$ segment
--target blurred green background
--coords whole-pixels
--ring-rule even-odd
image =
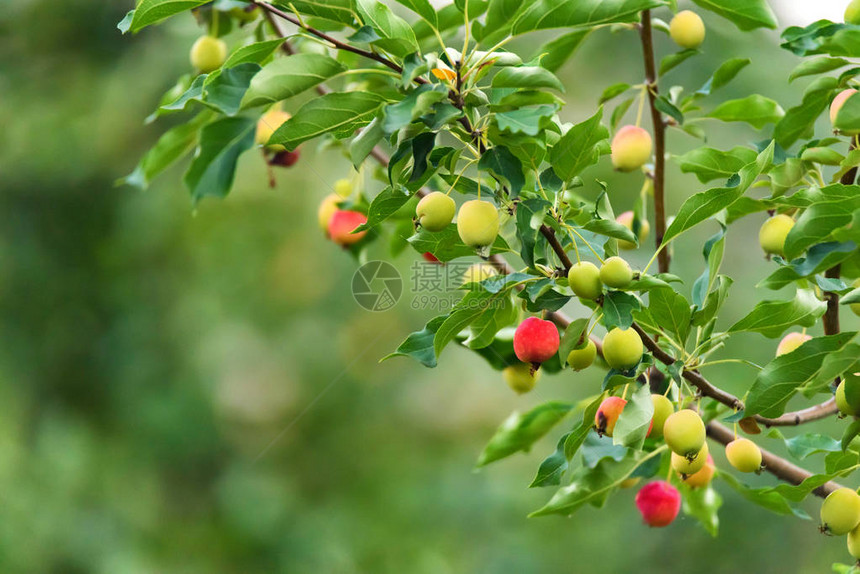
[[[613,497],[605,510],[585,509],[573,519],[525,517],[551,496],[551,490],[526,489],[540,461],[553,450],[562,425],[533,450],[474,473],[473,465],[486,440],[509,413],[549,399],[576,400],[596,392],[602,373],[545,376],[534,393],[516,397],[486,363],[461,349],[447,349],[438,368],[430,371],[407,359],[377,362],[433,312],[411,310],[409,291],[394,310],[379,314],[362,310],[349,294],[354,260],[323,238],[316,224],[316,205],[351,168],[338,152],[305,145],[298,166],[277,172],[277,187],[270,190],[264,162],[256,152],[243,156],[236,187],[225,202],[207,200],[194,211],[181,184],[182,165],[170,170],[146,192],[112,186],[176,118],[142,123],[177,76],[188,71],[187,50],[201,31],[189,15],[128,38],[114,28],[132,1],[6,0],[0,15],[0,433],[0,571],[12,573],[132,573],[395,572],[825,572],[832,561],[848,562],[843,539],[818,536],[815,523],[770,514],[717,483],[724,500],[719,539],[685,516],[663,531],[642,526],[630,489]],[[702,57],[675,70],[662,83],[696,89],[724,59],[751,55],[754,64],[706,106],[756,91],[790,106],[800,102],[803,81],[789,87],[786,74],[797,60],[779,49],[775,32],[739,33],[727,22],[707,13],[708,35]],[[560,72],[568,88],[563,118],[578,122],[592,113],[603,87],[614,82],[641,82],[641,54],[635,34],[598,31]],[[751,216],[731,229],[724,270],[736,279],[722,326],[747,313],[756,297],[774,296],[753,286],[768,273],[754,238],[763,216]],[[702,270],[701,243],[715,230],[706,226],[676,245],[674,270],[690,285]],[[609,181],[615,210],[630,209],[642,182],[636,175],[612,175],[606,161],[588,175]],[[722,148],[763,139],[746,126],[705,123],[711,145]],[[772,357],[777,341],[743,334],[724,351],[761,363]],[[709,374],[734,393],[743,393],[755,374],[745,367],[713,368]],[[703,186],[670,164],[669,199],[672,208]],[[673,131],[668,144],[675,154],[697,145],[689,136]],[[513,48],[530,56],[546,35],[519,39]],[[408,250],[395,260],[406,275],[418,255]],[[661,55],[673,49],[662,34],[657,44]],[[845,328],[860,328],[857,318],[843,314]],[[650,255],[645,248],[632,257],[641,267]],[[839,434],[844,421],[817,426]],[[762,438],[761,445],[780,451],[780,441]],[[585,194],[596,198],[598,186],[589,182]],[[810,501],[805,509],[816,516],[818,503]],[[766,475],[750,482],[772,484]]]

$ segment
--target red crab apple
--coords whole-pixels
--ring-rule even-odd
[[[366,216],[360,212],[345,210],[338,210],[330,217],[328,229],[330,238],[335,242],[343,246],[351,245],[361,240],[367,232],[365,231],[353,234],[352,231],[367,221]]]
[[[655,481],[647,484],[637,493],[635,501],[645,523],[653,527],[665,527],[674,521],[680,509],[681,497],[677,489],[667,482],[663,481]]]
[[[513,340],[513,345],[516,356],[525,363],[539,364],[545,362],[558,352],[560,341],[558,330],[554,323],[534,317],[528,317],[516,329]]]

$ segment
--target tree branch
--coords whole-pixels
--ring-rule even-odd
[[[642,44],[649,103],[654,133],[655,155],[655,165],[653,182],[654,190],[655,228],[655,243],[657,250],[661,246],[666,229],[665,197],[665,133],[666,127],[661,113],[656,106],[656,102],[659,95],[657,83],[650,10],[644,10],[641,17],[640,36]],[[670,264],[669,250],[665,248],[658,252],[658,268],[661,273],[668,272]]]

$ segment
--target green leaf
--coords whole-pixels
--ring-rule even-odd
[[[794,258],[813,245],[826,239],[834,231],[851,223],[854,212],[860,208],[860,186],[853,185],[847,186],[840,184],[834,184],[820,189],[822,198],[804,211],[797,220],[786,238],[784,249],[786,258]]]
[[[848,24],[834,23],[827,20],[819,20],[804,28],[796,27],[789,27],[782,33],[782,37],[785,42],[780,46],[800,56],[805,56],[817,54],[828,54],[833,56],[856,57],[860,56],[860,26]]]
[[[654,320],[665,330],[672,334],[676,342],[683,346],[689,334],[691,317],[690,305],[682,295],[671,289],[657,289],[649,293],[649,303],[648,310]]]
[[[208,76],[204,84],[203,93],[203,98],[206,104],[217,109],[226,115],[234,115],[239,111],[243,97],[246,93],[253,78],[257,75],[261,68],[257,63],[247,62],[231,68],[224,67]]]
[[[400,130],[431,110],[433,105],[447,98],[447,88],[440,84],[436,85],[424,84],[414,89],[401,101],[383,107],[382,127],[385,134],[391,134]]]
[[[497,430],[481,454],[477,462],[477,466],[481,467],[521,451],[529,451],[532,445],[568,414],[572,410],[573,405],[556,401],[552,401],[541,404],[525,413],[513,412]]]
[[[346,70],[344,65],[328,56],[320,54],[296,54],[288,57],[278,58],[269,63],[252,79],[249,87],[242,100],[243,109],[274,103],[295,96]]]
[[[753,126],[757,129],[762,129],[767,123],[776,123],[784,116],[785,112],[775,101],[758,94],[754,94],[744,98],[723,102],[707,116],[726,122],[744,122]]]
[[[349,146],[349,150],[350,158],[355,168],[358,169],[374,148],[384,137],[384,133],[379,118],[374,118],[353,140]]]
[[[760,282],[758,286],[776,290],[787,286],[795,281],[813,276],[835,266],[854,254],[857,248],[856,244],[852,242],[829,242],[815,245],[808,249],[804,257],[793,260],[789,264],[782,266],[765,279]]]
[[[539,59],[541,66],[550,71],[554,72],[561,68],[564,64],[575,52],[592,31],[587,29],[565,33],[565,34],[556,37],[541,46],[537,51],[534,59]]]
[[[539,0],[532,2],[525,2],[513,22],[511,33],[517,35],[542,29],[569,27],[592,27],[600,24],[636,21],[642,10],[659,7],[666,4],[661,0],[578,0],[574,2],[559,2],[555,0]]]
[[[485,312],[481,313],[471,324],[469,336],[463,344],[472,349],[480,349],[490,346],[493,342],[496,334],[503,328],[514,323],[517,317],[517,309],[511,301],[510,296],[506,293],[491,300]]]
[[[751,488],[741,483],[733,476],[727,472],[720,472],[718,476],[746,499],[766,509],[778,514],[787,515],[793,515],[803,518],[808,518],[808,515],[802,510],[791,505],[788,500],[778,492],[771,488]]]
[[[256,121],[240,117],[227,117],[215,121],[203,127],[200,133],[199,151],[184,177],[184,181],[190,192],[195,204],[207,196],[223,198],[228,194],[235,178],[236,165],[239,155],[253,146]]]
[[[721,16],[731,21],[741,30],[747,31],[762,27],[772,29],[777,29],[777,19],[766,0],[693,0],[696,4]]]
[[[658,75],[661,77],[691,57],[701,52],[694,49],[681,50],[682,51],[665,56],[660,62]]]
[[[507,181],[512,196],[516,197],[525,184],[522,162],[505,146],[494,146],[483,153],[478,163],[478,168],[482,170],[489,171],[499,177]]]
[[[412,198],[412,194],[401,186],[387,186],[373,199],[368,209],[367,218],[367,222],[355,229],[358,231],[372,229],[390,217],[399,210]]]
[[[826,435],[810,433],[806,433],[785,440],[785,444],[791,456],[799,460],[803,460],[807,457],[817,453],[842,452],[841,442]]]
[[[684,202],[667,230],[663,240],[663,245],[668,243],[685,231],[729,206],[742,196],[759,175],[769,167],[773,159],[774,144],[772,143],[758,155],[755,161],[748,164],[740,170],[738,184],[732,187],[715,188],[695,194]]]
[[[603,393],[590,402],[583,412],[582,417],[579,422],[568,435],[565,441],[564,448],[565,457],[567,461],[572,460],[575,455],[579,450],[593,428],[596,414],[606,394]]]
[[[847,451],[853,439],[857,437],[860,432],[860,419],[855,419],[845,430],[841,439],[840,444],[843,451]]]
[[[556,450],[542,462],[535,477],[529,487],[530,488],[560,485],[564,473],[570,464],[565,454],[565,444],[568,438],[572,433],[563,434],[559,441]]]
[[[152,179],[178,160],[192,151],[197,144],[199,131],[212,117],[212,112],[204,111],[185,124],[181,124],[172,128],[164,133],[157,142],[143,157],[132,173],[117,181],[117,185],[124,184],[133,186],[144,191],[148,187]]]
[[[579,347],[580,342],[585,343],[586,330],[590,320],[586,318],[580,318],[574,320],[569,323],[561,339],[558,356],[564,366],[566,363],[567,357],[572,349]]]
[[[254,63],[262,65],[285,41],[281,38],[277,39],[257,42],[241,47],[231,54],[225,62],[222,68],[232,68],[245,63]]]
[[[814,125],[817,119],[828,106],[832,98],[834,91],[838,89],[838,82],[835,78],[823,77],[815,80],[806,90],[803,97],[802,103],[789,109],[781,120],[776,125],[774,131],[774,137],[783,148],[787,148],[801,137],[809,136],[813,133]]]
[[[802,61],[791,73],[789,77],[789,83],[800,77],[822,74],[842,67],[850,64],[850,62],[842,58],[837,58],[822,56]]]
[[[722,497],[711,486],[704,488],[685,488],[682,498],[682,509],[685,514],[697,519],[702,526],[714,537],[718,536],[719,520],[717,512],[722,505]]]
[[[535,136],[544,131],[558,108],[554,105],[540,105],[538,106],[527,107],[505,112],[498,112],[494,116],[498,126],[501,131],[507,131],[515,134],[522,133],[531,136]]]
[[[638,246],[638,238],[630,229],[614,220],[610,219],[592,218],[581,224],[582,228],[595,233],[629,242]]]
[[[287,11],[291,11],[293,7],[300,13],[333,21],[353,27],[355,23],[353,3],[352,0],[274,0],[272,3],[283,8]]]
[[[355,0],[355,6],[364,23],[373,27],[380,37],[374,44],[398,57],[404,57],[418,50],[418,44],[411,26],[404,20],[393,13],[390,8],[377,0]]]
[[[653,413],[653,403],[648,383],[640,386],[630,396],[617,421],[613,434],[613,444],[637,449],[641,449],[651,424]]]
[[[732,81],[742,69],[751,63],[751,60],[747,58],[735,58],[725,61],[696,93],[699,96],[705,96],[709,95],[714,91],[726,85]]]
[[[127,26],[127,30],[135,33],[145,27],[162,21],[176,14],[187,11],[207,3],[210,0],[141,0],[137,5],[134,11],[130,22]],[[120,29],[125,33],[126,30],[121,29],[127,25],[128,14],[120,25]]]
[[[370,123],[383,100],[380,95],[370,92],[348,92],[346,93],[330,93],[311,100],[302,106],[294,116],[277,129],[270,140],[270,145],[280,144],[292,152],[300,143],[330,132],[336,137],[347,137],[353,134],[355,130]]]
[[[687,153],[676,158],[683,173],[694,173],[701,183],[705,183],[717,179],[727,179],[737,173],[745,166],[755,161],[757,154],[754,149],[738,146],[727,151],[723,151],[707,147],[696,148]]]
[[[783,413],[787,403],[801,386],[813,382],[818,376],[827,355],[839,351],[851,342],[857,334],[856,332],[847,332],[839,334],[814,338],[806,342],[794,351],[777,357],[765,366],[759,373],[749,392],[745,405],[745,416],[759,414],[768,417],[776,417]]]
[[[826,310],[826,303],[818,299],[811,290],[798,289],[794,299],[790,301],[760,301],[749,314],[730,327],[728,333],[748,331],[760,333],[770,338],[775,338],[779,336],[788,328],[795,325],[807,327],[813,326],[818,318],[822,316]]]
[[[432,27],[437,27],[438,21],[436,11],[428,0],[395,0],[400,4],[408,8],[420,16]]]
[[[609,138],[608,130],[601,123],[603,112],[602,105],[593,116],[581,123],[570,128],[552,148],[550,154],[550,161],[556,174],[563,180],[567,181],[578,175],[586,168],[596,163],[600,156],[600,144]]]
[[[551,88],[563,92],[564,88],[560,80],[551,72],[543,67],[531,66],[523,66],[521,67],[507,67],[502,69],[493,77],[492,84],[492,88],[506,88],[529,89]]]
[[[615,327],[626,329],[632,325],[633,321],[633,312],[638,311],[641,307],[639,300],[631,294],[620,291],[610,291],[605,294],[603,306],[604,316],[603,322],[607,329],[611,329]]]
[[[437,358],[434,350],[433,343],[436,333],[439,328],[447,318],[447,315],[442,315],[434,318],[428,322],[422,330],[411,333],[397,348],[394,352],[382,358],[380,362],[399,356],[411,357],[427,367],[432,368],[437,366]]]

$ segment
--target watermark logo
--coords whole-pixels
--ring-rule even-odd
[[[386,311],[392,308],[401,298],[403,291],[403,280],[396,268],[388,262],[382,261],[371,261],[357,268],[352,280],[352,292],[355,300],[364,309],[376,312]]]

